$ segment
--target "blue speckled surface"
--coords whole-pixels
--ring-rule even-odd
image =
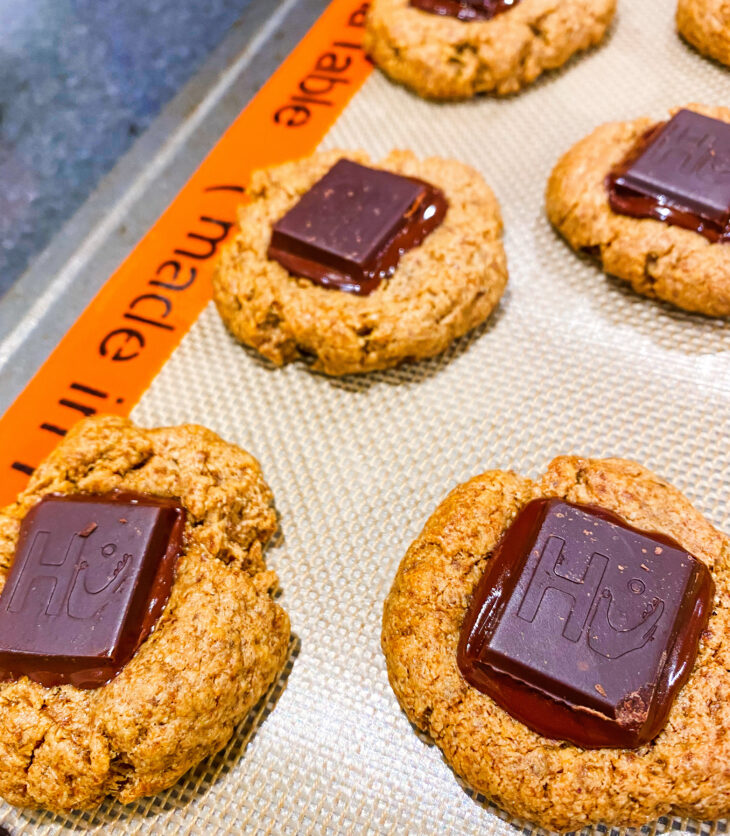
[[[0,0],[0,295],[5,292],[91,192],[103,176],[216,47],[245,8],[250,0],[27,0]]]

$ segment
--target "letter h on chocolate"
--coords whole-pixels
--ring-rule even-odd
[[[47,548],[50,537],[50,532],[42,530],[36,533],[32,546],[7,607],[7,612],[19,612],[29,606],[33,599],[40,612],[50,615],[59,615],[67,598],[70,584],[73,579],[68,566],[75,566],[83,545],[76,536],[72,538],[66,550]],[[33,572],[32,567],[38,565],[39,572]],[[40,601],[40,591],[44,596]]]
[[[17,613],[34,605],[36,612],[52,616],[60,615],[65,610],[68,617],[82,620],[93,618],[112,597],[126,579],[129,572],[132,555],[125,555],[117,563],[110,577],[106,577],[98,589],[89,588],[87,577],[88,563],[79,559],[88,539],[73,535],[66,549],[49,548],[50,532],[43,530],[36,533],[32,546],[7,606],[7,612]],[[117,550],[113,544],[107,544],[101,550],[107,559]]]
[[[565,541],[555,536],[550,536],[542,550],[538,564],[517,613],[525,621],[532,622],[541,606],[548,588],[554,590],[569,598],[571,602],[570,614],[563,629],[563,636],[573,642],[579,641],[609,561],[605,556],[598,553],[592,554],[587,567],[581,577],[574,576],[563,566]]]
[[[717,135],[712,129],[719,124],[715,121],[687,111],[680,111],[668,124],[656,141],[656,163],[662,165],[675,165],[677,170],[687,176],[695,176],[705,180],[713,181],[717,176],[725,180],[730,174],[730,156],[727,151],[727,145],[717,141]],[[728,127],[720,123],[725,132]]]

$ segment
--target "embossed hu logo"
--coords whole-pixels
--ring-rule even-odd
[[[713,184],[718,181],[730,182],[730,156],[715,137],[711,121],[702,119],[697,126],[693,123],[685,124],[681,113],[672,121],[674,130],[665,130],[656,143],[655,152],[657,164],[673,164],[682,175],[698,178]]]
[[[655,596],[649,605],[642,606],[635,624],[622,628],[615,626],[620,622],[613,609],[617,608],[624,612],[636,610],[636,597],[644,594],[646,587],[641,579],[631,576],[623,586],[602,584],[610,559],[595,551],[581,575],[574,573],[565,564],[565,540],[553,535],[547,539],[532,577],[517,612],[518,617],[527,622],[533,622],[540,608],[544,606],[546,595],[550,589],[569,600],[570,610],[561,634],[571,642],[579,642],[588,622],[588,644],[595,652],[608,659],[614,659],[641,648],[648,643],[656,631],[664,611],[664,602]]]
[[[53,542],[49,531],[41,530],[36,533],[27,559],[7,606],[7,612],[16,613],[33,607],[34,611],[51,616],[63,614],[78,620],[92,619],[109,603],[131,575],[133,559],[131,554],[116,555],[117,547],[112,543],[99,545],[96,531],[84,537],[74,533],[65,549]],[[89,560],[82,559],[82,553],[85,549],[96,553],[92,559],[95,566],[90,567]]]

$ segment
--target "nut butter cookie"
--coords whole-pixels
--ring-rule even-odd
[[[278,365],[305,357],[315,370],[335,376],[381,369],[442,352],[451,342],[485,320],[497,304],[507,281],[506,260],[501,240],[502,224],[498,202],[478,172],[460,162],[432,157],[421,161],[408,151],[395,151],[375,165],[364,152],[331,151],[255,173],[249,190],[251,201],[240,209],[238,233],[223,253],[214,278],[214,296],[220,315],[233,335]]]
[[[96,807],[107,795],[126,803],[169,787],[187,770],[225,745],[236,726],[270,686],[284,665],[290,630],[287,614],[272,600],[278,579],[266,569],[262,551],[277,526],[272,497],[255,459],[202,427],[191,425],[143,431],[124,418],[92,417],[78,424],[33,475],[27,488],[0,515],[0,794],[13,805],[63,812]]]
[[[586,251],[599,257],[605,271],[629,282],[634,290],[648,297],[660,299],[686,310],[716,316],[730,316],[730,109],[694,104],[674,111],[671,119],[663,122],[648,118],[602,125],[568,151],[556,165],[547,184],[546,207],[549,220],[574,249]]]
[[[514,93],[535,80],[543,71],[561,67],[574,54],[597,44],[602,40],[615,12],[616,0],[519,0],[515,3],[493,0],[373,0],[368,14],[365,37],[365,48],[374,61],[387,75],[424,97],[435,99],[465,99],[480,93],[492,92],[501,95]]]
[[[679,33],[700,52],[717,60],[726,65],[730,65],[730,2],[726,0],[679,0],[677,8],[676,20]]]
[[[729,580],[730,539],[713,528],[677,490],[638,464],[620,459],[594,460],[559,456],[537,482],[503,470],[487,472],[454,489],[438,507],[404,557],[385,604],[382,639],[391,685],[409,720],[433,738],[456,773],[511,814],[561,832],[588,824],[638,825],[668,813],[710,820],[730,812],[730,703]]]

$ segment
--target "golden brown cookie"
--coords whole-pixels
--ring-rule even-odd
[[[255,459],[202,427],[191,425],[150,430],[139,429],[126,419],[110,416],[87,419],[76,426],[38,469],[17,501],[0,512],[0,587],[5,583],[23,517],[46,494],[102,493],[119,489],[179,499],[187,514],[184,551],[179,559],[170,598],[154,630],[116,679],[92,691],[65,685],[48,688],[26,678],[0,684],[0,796],[20,807],[41,807],[60,812],[97,806],[107,795],[126,803],[169,787],[193,765],[224,747],[235,727],[270,686],[284,665],[290,632],[288,616],[272,599],[278,581],[274,573],[266,570],[262,552],[277,526],[271,495]]]
[[[726,65],[730,65],[730,0],[678,0],[676,22],[679,33],[700,52],[713,58]]]
[[[560,160],[551,173],[546,191],[546,209],[550,221],[573,248],[595,254],[600,260],[605,271],[627,281],[636,292],[649,297],[663,300],[686,310],[714,316],[730,316],[730,246],[725,243],[711,243],[699,233],[651,219],[637,219],[613,212],[609,204],[605,180],[610,170],[622,160],[637,141],[657,120],[645,117],[633,121],[610,123],[601,126],[570,149]],[[685,108],[730,123],[730,109],[692,104]]]
[[[730,813],[730,608],[730,539],[713,528],[678,491],[640,465],[621,459],[594,460],[559,456],[537,482],[505,471],[490,471],[455,488],[438,507],[404,557],[385,605],[382,639],[391,685],[409,719],[434,739],[455,771],[511,814],[524,817],[548,828],[562,831],[601,821],[613,825],[637,825],[669,813],[712,819]],[[457,666],[457,646],[461,626],[472,595],[500,538],[522,506],[539,497],[559,497],[571,502],[603,506],[638,528],[671,536],[710,568],[716,585],[715,605],[691,675],[672,706],[667,725],[652,742],[638,749],[583,749],[569,743],[542,737],[511,717],[491,699],[465,682]]]
[[[465,99],[480,93],[512,94],[536,79],[542,72],[562,66],[576,53],[597,44],[602,40],[615,12],[616,0],[523,0],[515,7],[488,20],[464,22],[455,18],[430,13],[411,7],[408,0],[373,0],[368,14],[364,45],[369,55],[386,74],[423,97],[435,99]]]
[[[224,251],[213,280],[215,301],[223,321],[236,337],[278,365],[302,358],[310,360],[314,369],[334,376],[391,367],[405,361],[433,356],[443,351],[451,342],[485,320],[498,303],[507,281],[506,259],[501,240],[502,223],[499,206],[491,190],[477,172],[461,162],[433,157],[420,161],[409,151],[394,151],[375,166],[396,173],[423,179],[443,190],[449,204],[443,223],[420,244],[403,255],[393,275],[367,297],[316,285],[308,279],[293,276],[277,262],[266,258],[273,223],[281,217],[342,157],[371,165],[366,152],[328,151],[253,174],[249,194],[252,200],[240,209],[238,234]]]

